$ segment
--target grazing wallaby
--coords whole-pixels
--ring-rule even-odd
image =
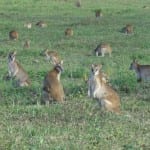
[[[30,40],[26,40],[23,46],[25,48],[30,48]]]
[[[47,49],[43,51],[43,55],[45,56],[46,60],[53,62],[51,63],[53,64],[55,64],[53,65],[57,64],[61,62],[58,54],[56,51],[50,51]]]
[[[73,29],[71,28],[67,28],[65,31],[65,35],[68,36],[73,36]]]
[[[60,77],[61,73],[63,70],[62,65],[63,61],[61,61],[61,63],[55,65],[53,69],[54,70],[52,70],[45,76],[43,84],[43,93],[41,103],[45,104],[47,103],[51,103],[53,101],[64,102],[65,95],[64,92],[63,87],[60,81]]]
[[[105,77],[101,71],[102,65],[92,65],[91,70],[91,74],[88,83],[88,95],[89,97],[97,99],[102,108],[108,111],[119,113],[120,113],[120,99],[118,95],[111,87],[107,85],[107,81],[106,81]]]
[[[95,14],[96,18],[99,18],[103,16],[101,9],[97,10],[95,10]]]
[[[128,24],[123,28],[123,32],[126,34],[132,34],[133,32],[133,26],[134,25]]]
[[[12,40],[17,40],[19,36],[18,32],[14,30],[13,30],[9,32],[9,38]]]
[[[102,43],[98,45],[94,51],[94,52],[96,55],[97,56],[101,55],[103,58],[105,55],[105,53],[109,53],[110,58],[111,57],[112,49],[108,43]]]
[[[32,27],[32,23],[28,22],[30,23],[25,23],[24,26],[25,27],[29,29],[33,28]]]
[[[150,80],[150,65],[143,65],[137,64],[139,63],[135,60],[132,60],[134,61],[130,64],[130,68],[128,69],[133,70],[135,70],[137,77],[137,81],[140,82],[143,80]]]
[[[30,81],[27,73],[22,67],[16,60],[16,58],[15,60],[16,52],[10,52],[8,56],[8,62],[9,76],[13,78],[14,76],[16,79],[19,87],[20,86],[28,86],[30,83]]]
[[[43,21],[40,21],[36,23],[36,26],[43,28],[47,27],[47,23]]]

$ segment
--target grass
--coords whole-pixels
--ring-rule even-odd
[[[6,0],[0,0],[0,69],[1,69],[0,84],[0,149],[3,150],[42,150],[53,149],[58,150],[81,149],[85,150],[89,149],[104,150],[146,150],[150,149],[150,121],[149,117],[150,113],[150,108],[149,104],[150,96],[149,91],[150,87],[150,83],[137,83],[135,73],[129,70],[129,66],[133,58],[137,58],[141,64],[149,64],[150,56],[150,47],[149,38],[150,40],[149,20],[150,16],[149,9],[144,9],[143,6],[148,6],[149,0],[142,1],[134,0],[127,0],[123,1],[117,0],[95,0],[94,2],[89,0],[82,0],[82,7],[78,9],[75,5],[75,1],[71,0],[63,1],[65,0],[32,0],[28,1],[24,0],[14,0],[10,1]],[[92,63],[102,63],[104,72],[109,75],[110,81],[121,97],[121,107],[123,114],[119,116],[111,113],[102,112],[96,102],[87,97],[87,86],[84,80],[90,74],[90,67]],[[66,102],[63,104],[53,104],[49,106],[44,106],[40,105],[41,89],[43,80],[45,75],[53,66],[47,63],[41,55],[40,57],[40,52],[46,48],[58,51],[64,62],[64,72],[61,77],[64,87],[66,95]],[[17,50],[17,58],[28,73],[32,81],[32,86],[24,88],[14,88],[11,81],[7,81],[3,80],[3,76],[7,73],[7,54],[13,50]],[[112,59],[107,56],[103,58],[92,56],[88,56],[92,51],[100,42],[109,42],[113,48]],[[120,32],[121,28],[125,26],[128,22],[134,25],[134,35],[127,36]],[[8,32],[13,29],[19,31],[19,41],[8,41]],[[65,37],[64,32],[67,27],[72,27],[74,31],[74,37]],[[43,20],[48,23],[48,27],[43,29],[34,26],[39,20]],[[93,11],[97,9],[102,9],[103,15],[102,19],[96,20]],[[23,44],[26,39],[31,39],[31,48],[27,50],[23,49]],[[27,22],[33,22],[33,28],[29,30],[22,25]],[[35,59],[39,60],[39,63],[33,63]]]

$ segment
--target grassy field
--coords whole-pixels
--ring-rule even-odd
[[[150,4],[148,0],[82,0],[82,6],[79,8],[75,6],[75,1],[71,0],[0,0],[0,68],[1,72],[0,79],[0,150],[95,150],[150,150],[150,83],[137,83],[135,73],[129,70],[129,65],[134,57],[142,64],[150,64]],[[91,63],[102,63],[104,72],[109,75],[110,82],[121,98],[121,104],[122,115],[117,115],[110,113],[101,111],[95,100],[87,98],[87,85],[84,80],[89,76]],[[46,73],[52,68],[52,65],[45,60],[39,53],[46,48],[52,50],[56,50],[64,61],[64,71],[61,78],[66,94],[66,102],[63,104],[53,104],[49,106],[40,105],[42,82]],[[11,81],[6,81],[2,79],[8,70],[7,57],[8,53],[13,50],[17,51],[17,59],[29,74],[33,84],[29,87],[19,88],[14,88]],[[100,42],[109,42],[113,48],[112,57],[107,56],[103,58],[92,55],[92,52]],[[129,36],[119,32],[128,22],[134,25],[134,34]],[[16,41],[10,41],[8,35],[9,31],[14,29],[19,32],[19,39]],[[74,31],[74,36],[70,37],[65,37],[64,32],[67,27],[72,27]],[[94,10],[100,8],[103,10],[103,17],[98,20],[95,17]],[[46,21],[49,26],[46,28],[39,28],[34,25],[41,20]],[[31,46],[28,50],[23,48],[23,44],[26,39],[31,39]],[[24,27],[25,22],[32,22],[33,26],[30,30]],[[149,8],[144,9],[143,6],[149,6]],[[39,63],[33,61],[38,59]]]

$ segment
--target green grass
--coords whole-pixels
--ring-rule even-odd
[[[0,68],[1,72],[0,79],[0,150],[46,150],[50,149],[61,150],[82,150],[94,150],[146,150],[150,149],[150,118],[149,120],[150,112],[150,96],[149,92],[150,88],[150,83],[144,83],[140,84],[136,82],[135,73],[129,70],[129,66],[133,58],[137,58],[141,64],[149,64],[150,56],[150,22],[149,20],[150,16],[149,9],[142,9],[145,5],[150,7],[149,0],[127,0],[123,1],[119,0],[82,0],[82,8],[76,8],[74,0],[20,0],[0,0]],[[109,75],[110,81],[121,97],[121,109],[123,114],[119,116],[111,113],[102,112],[95,101],[87,97],[87,86],[83,78],[89,76],[91,63],[102,63],[104,72]],[[61,57],[64,61],[64,71],[61,78],[66,94],[66,102],[63,104],[53,104],[49,106],[40,105],[41,89],[43,80],[45,75],[53,66],[47,63],[41,55],[40,57],[40,52],[46,48],[58,51]],[[17,58],[28,73],[32,81],[32,86],[23,88],[14,88],[11,81],[6,81],[2,79],[8,70],[7,63],[7,54],[13,50],[17,50]],[[92,51],[100,42],[109,42],[113,48],[112,59],[107,56],[103,58],[92,56],[88,56]],[[128,22],[134,25],[134,35],[127,36],[120,32],[121,28],[125,26]],[[19,41],[9,41],[8,34],[13,28],[19,32]],[[102,9],[103,13],[103,18],[97,21],[94,15],[94,9]],[[67,27],[72,27],[74,31],[74,37],[65,37],[64,32]],[[48,23],[48,27],[41,29],[34,25],[40,20],[44,20]],[[31,39],[31,48],[27,50],[23,49],[23,44],[26,39]],[[25,22],[33,22],[33,28],[29,30],[23,27]],[[39,60],[39,63],[33,63],[35,59]]]

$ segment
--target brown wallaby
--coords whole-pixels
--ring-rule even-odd
[[[67,28],[65,31],[65,35],[68,36],[73,36],[73,29],[71,28]]]
[[[102,43],[98,45],[94,51],[95,55],[97,56],[102,55],[100,56],[104,57],[106,53],[109,53],[110,58],[111,57],[112,49],[110,46],[110,44],[106,43]]]
[[[52,64],[55,65],[60,63],[61,61],[61,60],[57,52],[55,51],[51,51],[47,49],[42,52],[43,57],[44,55],[47,61],[51,61]]]
[[[32,28],[32,23],[28,22],[30,23],[26,23],[25,22],[24,27],[30,29]]]
[[[133,32],[133,26],[134,25],[128,24],[123,28],[123,32],[126,34],[132,34]]]
[[[36,26],[43,28],[47,27],[47,23],[43,21],[40,21],[36,23]]]
[[[99,18],[103,16],[102,11],[101,9],[97,9],[99,10],[95,10],[95,14],[96,18]]]
[[[65,95],[64,92],[63,87],[61,83],[60,78],[61,73],[63,70],[62,65],[63,61],[62,60],[60,64],[56,64],[52,70],[45,76],[43,84],[43,91],[41,103],[44,104],[51,103],[53,101],[64,102]]]
[[[18,32],[14,30],[13,30],[9,32],[9,38],[12,40],[17,40],[19,36]]]
[[[17,81],[18,86],[28,86],[30,83],[30,81],[27,73],[20,64],[16,61],[15,56],[16,56],[16,52],[10,52],[8,56],[8,67],[9,75],[11,78],[15,77]]]
[[[134,61],[130,64],[130,68],[128,69],[133,70],[136,72],[137,77],[137,81],[140,82],[143,80],[150,80],[150,65],[140,65],[136,60],[132,60]]]
[[[108,111],[114,112],[116,113],[120,113],[120,99],[117,93],[108,85],[105,77],[101,71],[102,65],[93,65],[92,63],[90,78],[89,76],[88,85],[88,95],[89,97],[97,99],[102,108]]]
[[[26,40],[23,46],[25,48],[30,48],[30,40]]]

